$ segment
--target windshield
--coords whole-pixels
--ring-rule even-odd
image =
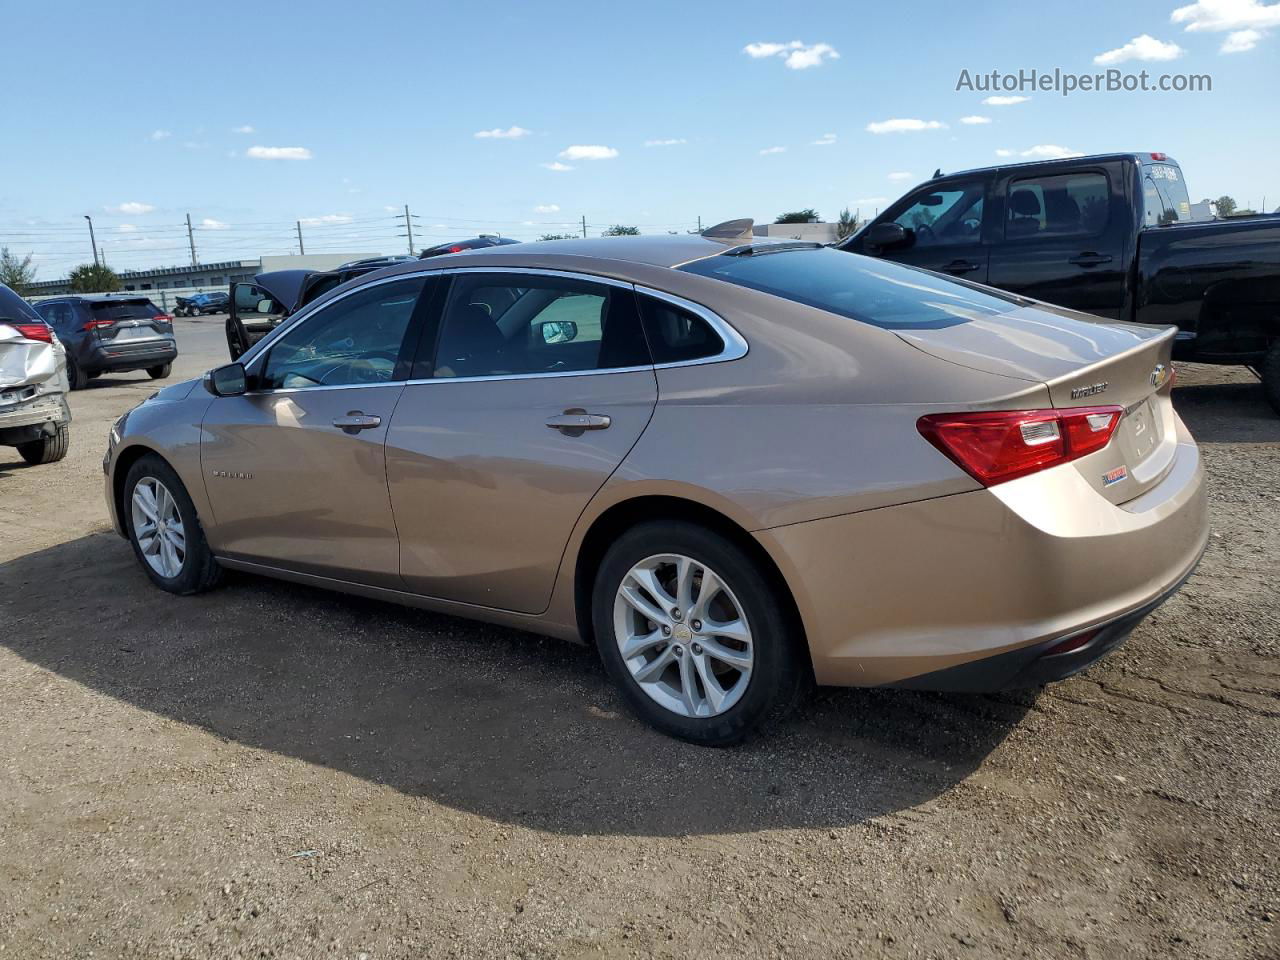
[[[928,272],[880,260],[824,248],[733,256],[718,256],[686,264],[680,270],[730,282],[887,329],[937,329],[1009,312],[1023,304],[1018,298],[948,280]]]

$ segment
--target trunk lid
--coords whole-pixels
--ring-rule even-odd
[[[1045,384],[1054,408],[1119,406],[1125,411],[1109,445],[1103,449],[1071,463],[1107,500],[1119,504],[1140,495],[1160,480],[1172,464],[1176,447],[1176,429],[1171,401],[1172,369],[1170,360],[1176,328],[1114,322],[1047,305],[1037,305],[994,316],[975,316],[966,322],[927,329],[899,329],[894,332],[912,346],[935,357],[970,368]]]

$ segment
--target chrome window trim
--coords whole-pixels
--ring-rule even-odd
[[[605,284],[659,299],[694,314],[709,324],[722,339],[724,347],[718,354],[689,360],[625,367],[554,372],[500,374],[470,377],[438,377],[387,381],[378,383],[352,384],[248,391],[242,396],[256,396],[326,390],[430,384],[598,376],[678,368],[738,360],[749,352],[749,344],[731,324],[705,306],[667,292],[616,278],[567,270],[516,266],[480,266],[470,267],[451,265],[398,274],[362,284],[320,305],[308,305],[253,346],[249,352],[257,352],[244,363],[247,374],[254,372],[251,368],[264,356],[266,347],[300,323],[351,295],[385,283],[423,277],[481,273],[498,274],[520,274]]]

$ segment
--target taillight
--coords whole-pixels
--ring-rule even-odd
[[[115,321],[107,319],[91,320],[85,322],[82,326],[82,331],[89,331],[112,326]]]
[[[467,248],[463,246],[459,245],[454,245],[449,248],[449,253],[456,253],[465,251]]]
[[[924,437],[982,485],[988,487],[1076,459],[1106,447],[1123,414],[1123,408],[1115,406],[1052,410],[1006,411],[928,415],[919,419],[916,427]]]
[[[1154,161],[1162,162],[1168,160],[1167,154],[1160,152],[1150,152],[1150,158]]]
[[[157,321],[162,323],[171,324],[173,323],[173,316],[168,314],[161,313],[156,315],[152,319],[153,321]]]
[[[53,340],[52,329],[46,323],[18,322],[12,322],[7,325],[14,328],[19,334],[27,339],[51,343]]]

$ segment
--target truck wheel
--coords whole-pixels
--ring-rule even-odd
[[[68,424],[64,423],[57,425],[55,435],[17,445],[17,449],[22,458],[29,464],[36,465],[52,463],[61,460],[68,454],[70,436]]]
[[[1275,412],[1280,415],[1280,339],[1277,339],[1271,346],[1263,361],[1259,372],[1265,396]]]

